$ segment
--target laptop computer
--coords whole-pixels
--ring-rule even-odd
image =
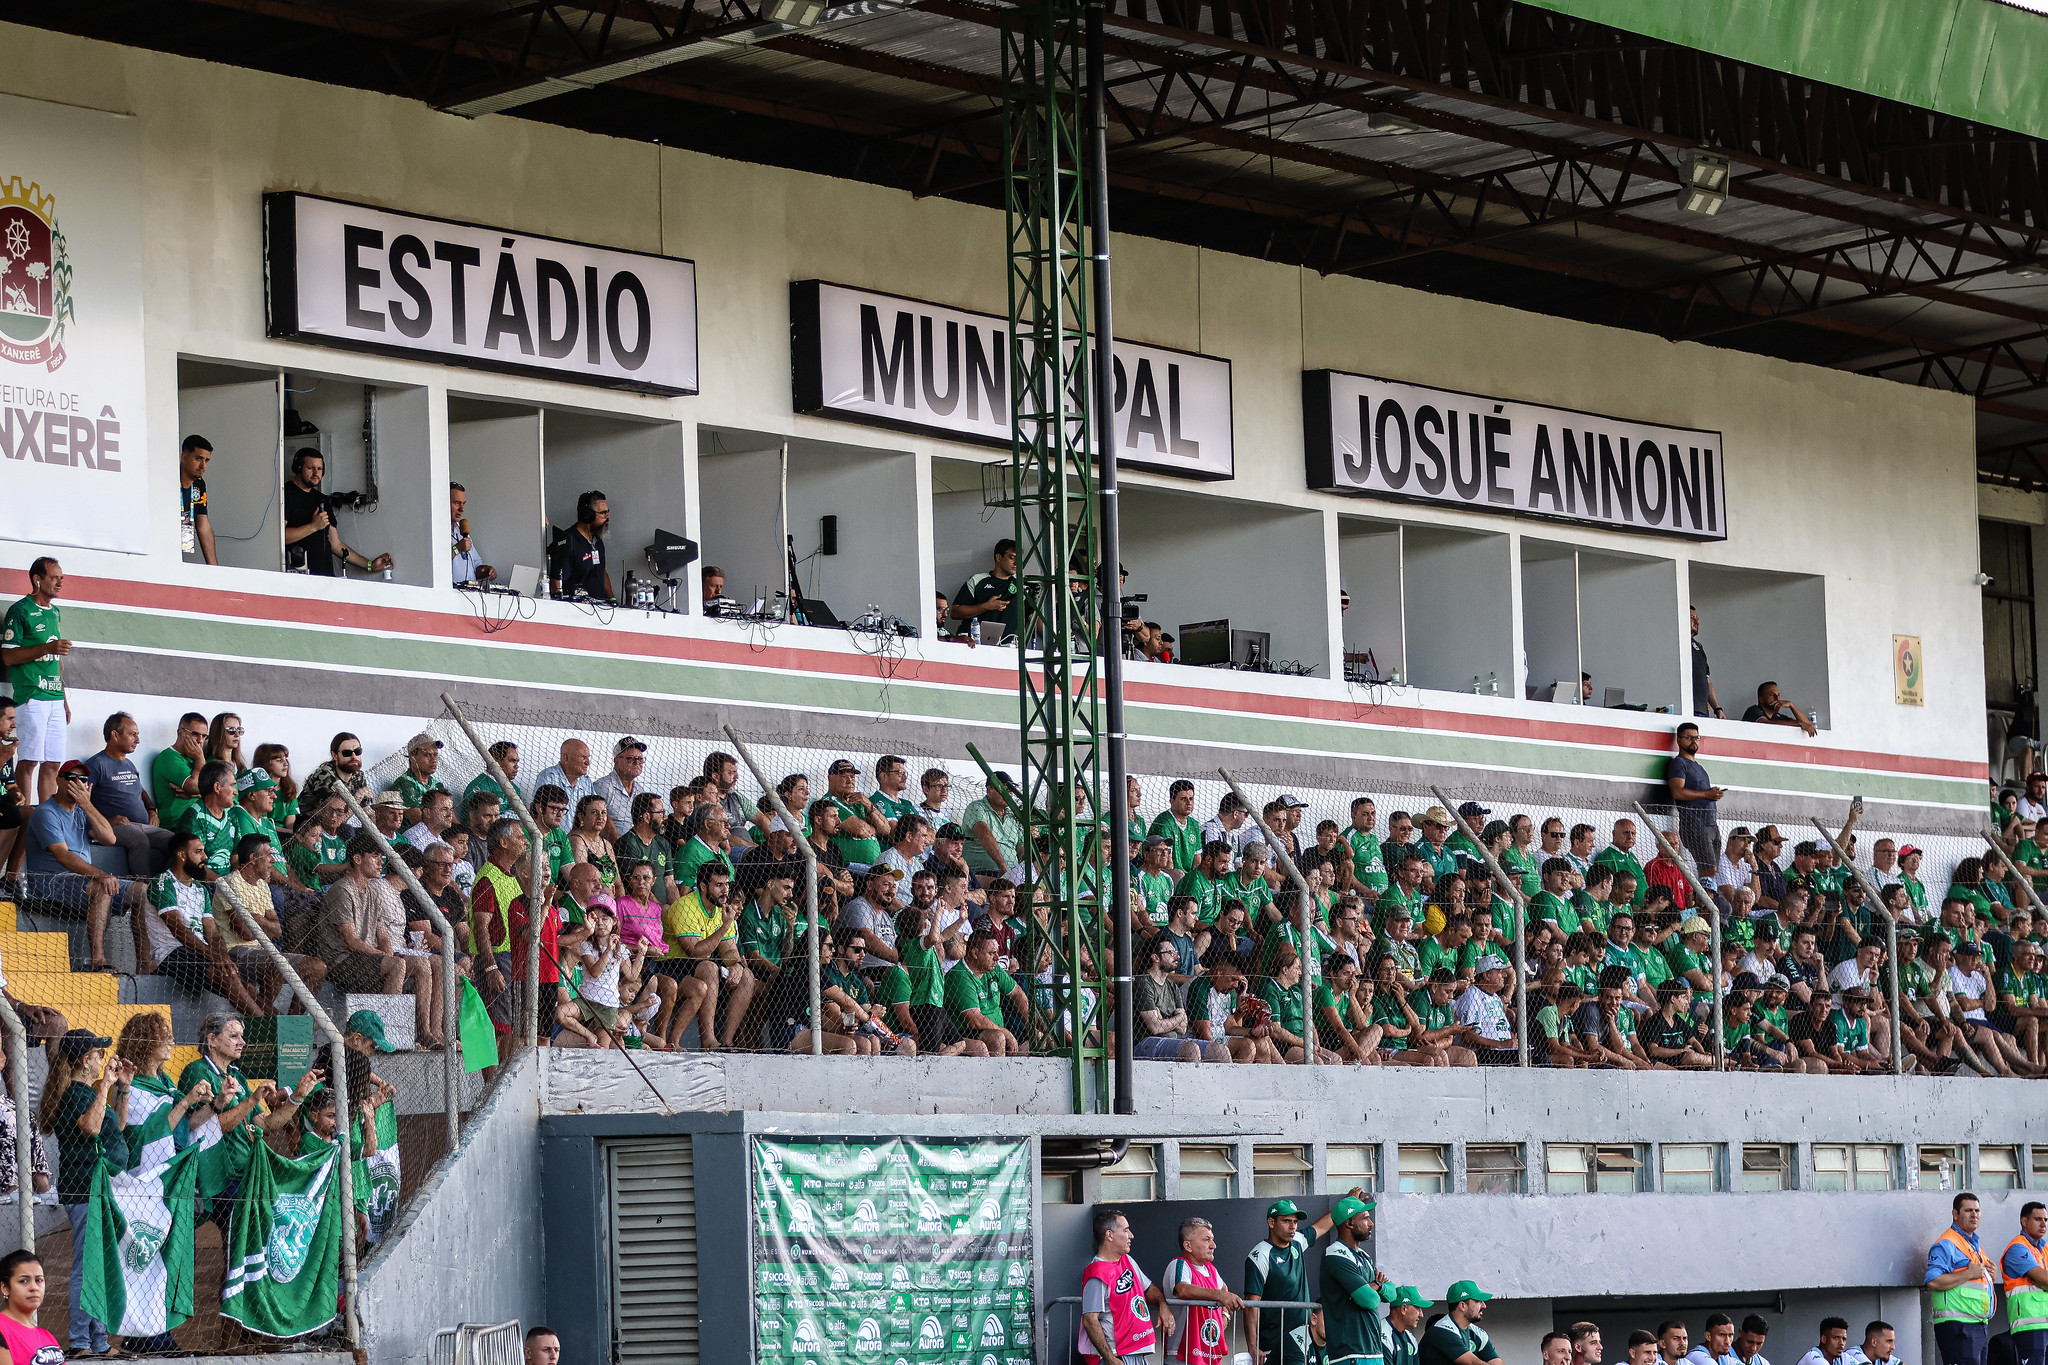
[[[524,565],[514,565],[509,576],[508,585],[512,591],[520,595],[530,597],[539,595],[540,579],[540,571],[537,567]]]

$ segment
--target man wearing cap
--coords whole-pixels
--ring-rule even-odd
[[[1681,922],[1678,935],[1665,943],[1663,951],[1673,976],[1681,978],[1695,991],[1705,992],[1713,989],[1712,965],[1710,961],[1712,930],[1707,920],[1696,914]]]
[[[1471,1049],[1482,1065],[1513,1065],[1517,1057],[1513,1027],[1501,997],[1511,976],[1509,963],[1497,953],[1489,953],[1478,959],[1475,982],[1465,988],[1456,1003],[1456,1016],[1460,1029],[1459,1040]]]
[[[1446,846],[1456,858],[1459,871],[1472,864],[1484,865],[1484,859],[1477,844],[1454,822],[1454,832],[1446,841]],[[1483,830],[1492,811],[1476,801],[1467,801],[1458,806],[1458,817],[1475,832]]]
[[[445,784],[438,778],[437,772],[443,746],[441,741],[422,731],[407,742],[407,770],[392,781],[389,786],[404,799],[404,825],[411,825],[420,819],[425,792],[446,789]]]
[[[1254,1365],[1305,1365],[1308,1338],[1307,1309],[1260,1311],[1257,1301],[1307,1302],[1306,1257],[1309,1249],[1332,1228],[1334,1208],[1302,1228],[1303,1212],[1291,1198],[1272,1202],[1267,1212],[1268,1237],[1254,1246],[1246,1257],[1242,1292],[1248,1306],[1247,1337],[1256,1343],[1253,1353]],[[1365,1190],[1357,1186],[1348,1191],[1344,1199],[1369,1207]],[[1284,1351],[1284,1355],[1275,1359],[1272,1353]]]
[[[1382,1302],[1380,1288],[1389,1281],[1373,1264],[1364,1246],[1372,1231],[1374,1203],[1353,1194],[1340,1199],[1330,1213],[1334,1234],[1322,1257],[1318,1300],[1322,1308],[1325,1339],[1322,1357],[1326,1365],[1377,1365],[1385,1360],[1387,1345],[1379,1310]]]
[[[615,742],[612,759],[612,770],[594,783],[592,791],[605,799],[607,811],[606,837],[614,842],[633,825],[632,801],[645,765],[647,744],[628,734]]]
[[[1488,1335],[1478,1324],[1492,1295],[1480,1290],[1472,1280],[1462,1280],[1450,1286],[1445,1299],[1447,1311],[1422,1337],[1419,1354],[1420,1365],[1480,1365],[1499,1359]]]
[[[1415,1286],[1403,1285],[1381,1293],[1388,1307],[1386,1320],[1388,1341],[1386,1357],[1387,1365],[1419,1365],[1419,1334],[1424,1315],[1431,1303]]]
[[[1428,865],[1427,876],[1431,883],[1458,870],[1459,862],[1455,851],[1446,843],[1454,824],[1448,812],[1441,805],[1433,805],[1424,811],[1417,821],[1422,837],[1410,847],[1411,854],[1420,858]]]

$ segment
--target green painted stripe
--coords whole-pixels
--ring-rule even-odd
[[[321,665],[363,672],[391,671],[499,683],[668,696],[813,710],[823,709],[1005,728],[1018,722],[1014,695],[985,689],[920,685],[854,677],[471,643],[439,639],[311,629],[287,624],[231,618],[192,619],[77,604],[66,608],[67,628],[81,642],[162,652]],[[1329,720],[1132,703],[1127,712],[1128,732],[1137,739],[1538,772],[1612,781],[1653,783],[1659,780],[1665,755],[1622,748],[1536,742],[1499,737]],[[1714,769],[1731,786],[1957,806],[1979,805],[1982,789],[1966,780],[1865,770],[1819,769],[1722,757]]]
[[[1523,0],[1534,6],[1775,70],[2038,137],[2048,137],[2048,17],[1991,0],[1677,0]]]

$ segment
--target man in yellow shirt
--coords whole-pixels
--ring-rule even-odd
[[[666,907],[662,927],[671,949],[664,960],[672,965],[666,972],[679,982],[679,991],[665,1040],[676,1049],[691,1017],[698,1019],[701,1050],[712,1051],[739,1047],[755,986],[755,977],[745,965],[738,947],[740,906],[730,897],[730,877],[724,865],[709,861],[697,869],[695,888]],[[715,1028],[722,993],[726,1003],[727,1031],[722,1040]]]

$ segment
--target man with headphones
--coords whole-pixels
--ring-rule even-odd
[[[337,576],[335,559],[375,573],[392,567],[393,557],[387,553],[372,558],[346,545],[339,532],[330,500],[319,486],[324,476],[324,457],[317,448],[305,447],[293,453],[290,478],[284,488],[286,568],[321,576]]]
[[[593,490],[580,495],[577,506],[577,522],[567,533],[555,570],[555,590],[558,597],[572,597],[580,591],[589,599],[606,601],[614,600],[607,564],[607,548],[603,534],[609,523],[608,501],[603,491]]]

